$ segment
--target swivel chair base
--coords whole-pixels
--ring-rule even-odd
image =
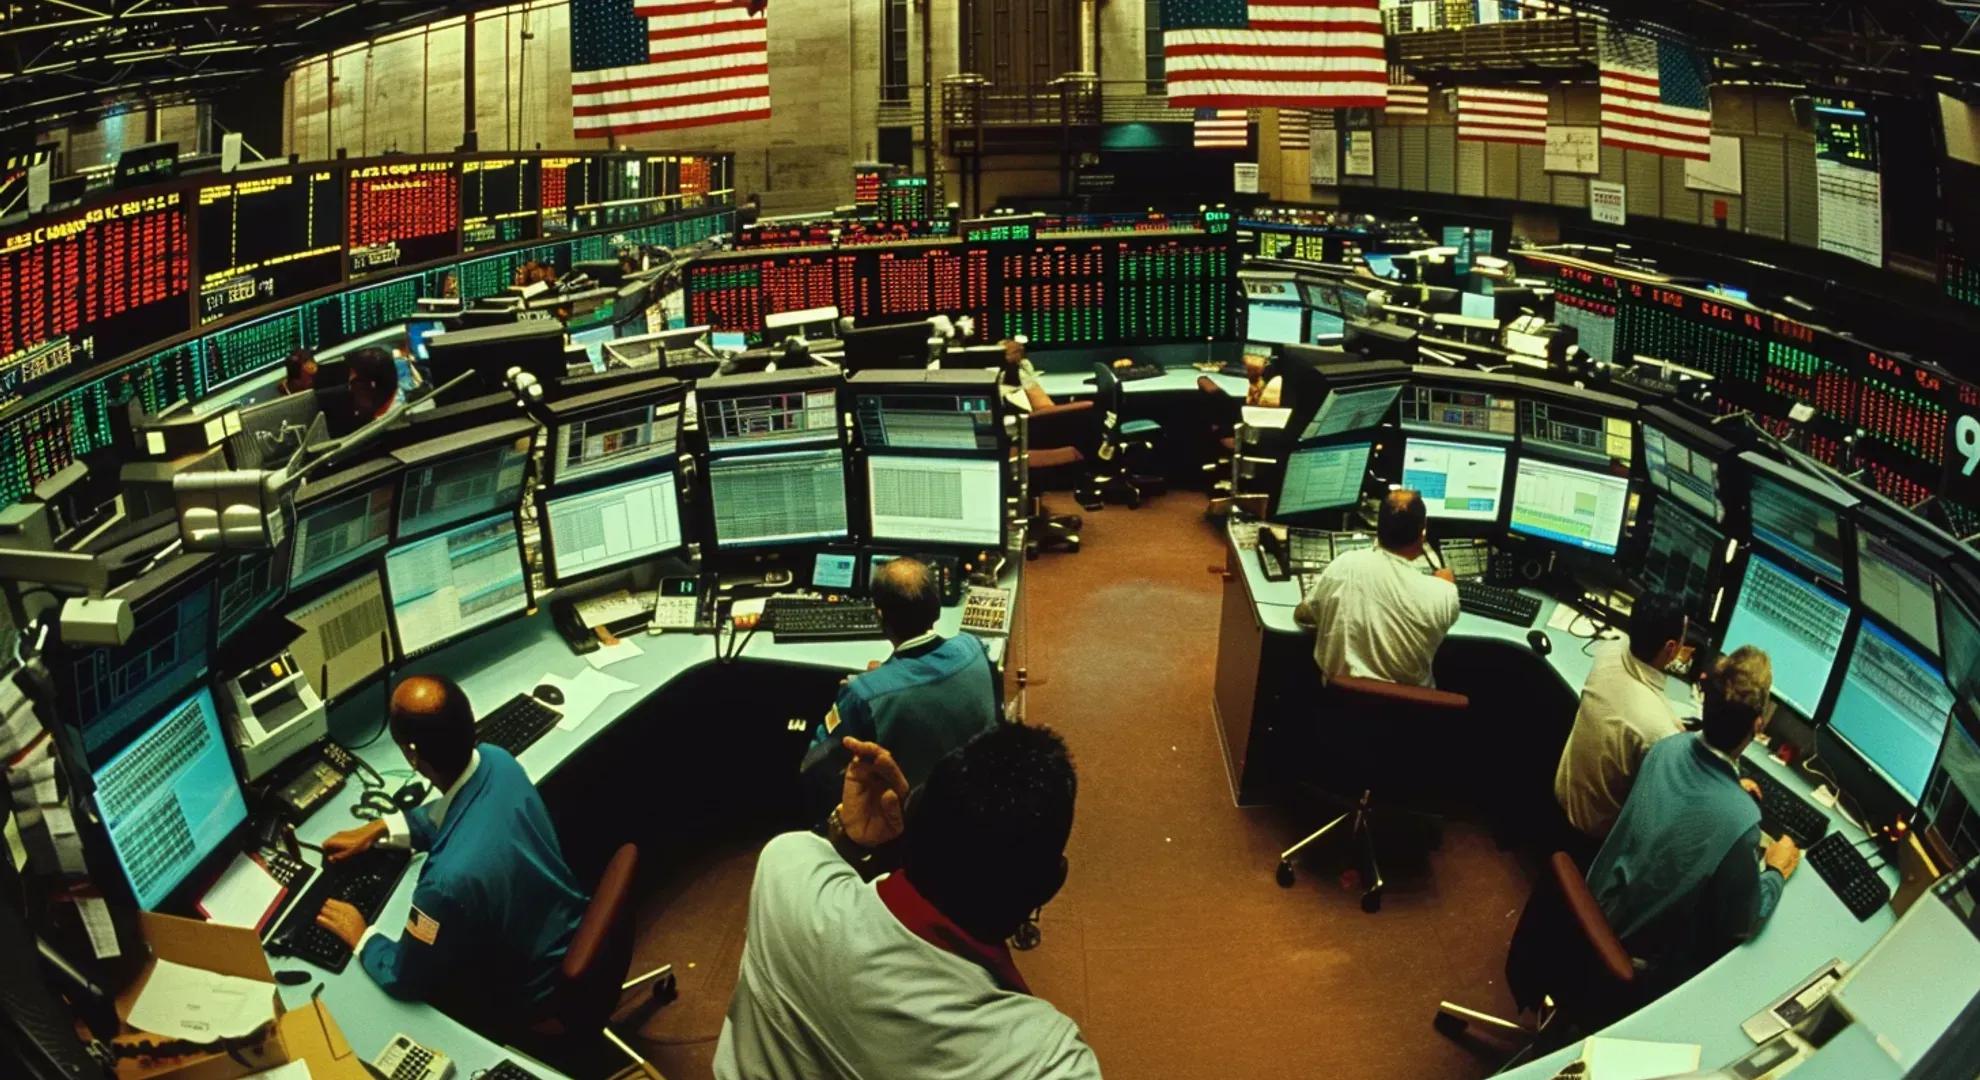
[[[1036,559],[1042,551],[1060,549],[1077,554],[1081,545],[1080,532],[1084,519],[1078,515],[1059,515],[1049,513],[1041,497],[1033,496],[1026,523],[1025,554],[1027,560]]]
[[[1364,790],[1354,806],[1282,852],[1276,873],[1277,883],[1283,888],[1291,888],[1295,881],[1295,858],[1306,848],[1315,843],[1344,822],[1348,822],[1359,855],[1363,889],[1361,904],[1364,911],[1372,914],[1379,911],[1385,883],[1376,856],[1373,827],[1374,815],[1371,790]]]

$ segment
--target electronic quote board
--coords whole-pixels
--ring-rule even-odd
[[[1114,262],[1116,339],[1123,344],[1167,341],[1227,339],[1234,333],[1232,280],[1235,272],[1234,254],[1223,238],[1185,235],[1162,238],[1153,242],[1122,239],[1114,242]]]
[[[343,277],[343,199],[335,172],[325,169],[294,173],[251,174],[227,183],[200,187],[197,192],[198,320],[203,324],[262,305],[336,284]]]
[[[539,188],[539,162],[531,157],[464,160],[460,167],[460,212],[463,249],[470,250],[538,239],[542,209]]]
[[[548,236],[575,231],[576,227],[572,212],[572,194],[583,189],[585,158],[573,157],[547,157],[540,160],[538,172],[538,201],[542,234]]]
[[[189,330],[191,261],[184,193],[171,191],[115,200],[40,221],[0,236],[0,413],[48,382]]]
[[[349,171],[347,215],[350,270],[352,277],[423,263],[458,253],[460,226],[459,172],[454,161],[405,161],[355,167]]]

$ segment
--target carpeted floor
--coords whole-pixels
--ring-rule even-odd
[[[1078,1022],[1110,1080],[1228,1077],[1470,1078],[1485,1075],[1491,1063],[1432,1031],[1434,1004],[1444,997],[1505,1015],[1511,1008],[1502,977],[1505,949],[1528,887],[1516,857],[1498,850],[1482,829],[1452,821],[1426,867],[1393,866],[1382,912],[1368,916],[1337,878],[1336,848],[1322,844],[1289,891],[1273,884],[1277,853],[1319,822],[1271,808],[1236,809],[1232,803],[1210,704],[1220,597],[1221,533],[1201,517],[1202,495],[1182,490],[1156,498],[1136,512],[1117,506],[1087,517],[1083,553],[1046,555],[1026,568],[1026,647],[1015,658],[1029,669],[1028,719],[1059,728],[1073,748],[1081,783],[1068,886],[1043,915],[1043,944],[1018,958],[1033,988]],[[639,1043],[670,1080],[706,1078],[743,943],[745,903],[760,835],[709,838],[663,874],[642,907],[637,967],[671,961],[679,974],[680,999],[631,1026]]]

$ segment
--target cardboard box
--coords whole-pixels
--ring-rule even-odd
[[[371,1075],[360,1057],[347,1041],[325,1004],[317,998],[307,1005],[285,1013],[277,1020],[280,1040],[291,1059],[307,1062],[313,1080],[371,1080]]]
[[[163,960],[266,983],[277,1024],[264,1028],[259,1042],[231,1053],[217,1047],[171,1057],[120,1057],[116,1073],[121,1080],[231,1080],[284,1064],[291,1060],[283,1041],[283,1007],[261,943],[253,930],[146,912],[140,915],[140,927],[149,955],[139,975],[115,999],[118,1016],[126,1019],[151,975],[155,961]],[[163,1041],[161,1037],[128,1029],[115,1040],[119,1045]]]

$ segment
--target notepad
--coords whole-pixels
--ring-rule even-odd
[[[1585,1041],[1581,1060],[1586,1066],[1585,1080],[1655,1080],[1697,1071],[1703,1048],[1697,1044],[1681,1044],[1598,1037],[1591,1037]]]
[[[210,922],[259,930],[278,908],[287,892],[286,888],[273,878],[262,864],[246,852],[236,856],[198,903],[198,910]]]

